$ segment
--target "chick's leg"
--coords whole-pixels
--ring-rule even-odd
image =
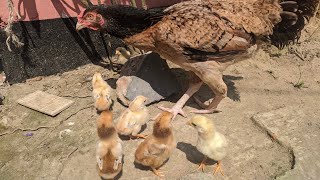
[[[223,77],[221,72],[217,71],[209,71],[205,73],[204,73],[202,77],[204,79],[202,79],[210,88],[214,93],[215,95],[214,99],[211,101],[209,105],[205,105],[196,98],[194,97],[196,103],[198,103],[200,107],[205,108],[204,110],[198,110],[192,111],[190,112],[201,114],[207,114],[212,113],[217,111],[216,109],[220,102],[226,97],[227,91],[227,87],[222,78]]]
[[[207,156],[204,156],[204,157],[198,168],[198,170],[201,169],[202,171],[203,173],[204,171],[204,169],[206,165],[205,163],[207,159]]]
[[[182,109],[187,101],[188,101],[190,97],[198,91],[201,87],[203,83],[201,79],[194,73],[192,72],[188,72],[187,77],[188,75],[189,86],[187,90],[184,94],[178,101],[171,109],[162,107],[160,105],[158,108],[165,111],[168,111],[174,114],[173,119],[175,118],[177,114],[179,114],[185,117],[187,117],[186,116]]]
[[[164,173],[159,170],[154,169],[156,168],[151,167],[151,168],[155,175],[156,175],[162,179],[165,175],[163,174]]]
[[[221,175],[224,176],[224,173],[221,167],[221,161],[219,161],[218,160],[217,165],[214,169],[214,175],[218,172],[220,171]]]
[[[145,139],[148,135],[139,134],[133,135],[134,134],[130,135],[131,140],[132,139],[139,138]]]

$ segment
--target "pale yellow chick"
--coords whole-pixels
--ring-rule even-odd
[[[141,127],[148,122],[149,118],[149,112],[146,106],[147,98],[143,96],[137,96],[129,105],[129,106],[121,115],[118,119],[117,122],[117,130],[119,134],[132,137],[135,138],[144,138],[147,136],[139,134],[140,130],[141,132]]]
[[[227,147],[228,145],[227,140],[224,135],[216,131],[215,126],[212,120],[200,115],[195,115],[189,122],[188,120],[188,125],[189,125],[195,128],[198,132],[198,139],[197,144],[196,146],[199,151],[204,154],[204,158],[201,163],[199,167],[199,169],[204,169],[205,165],[205,161],[206,161],[208,157],[213,160],[217,161],[217,165],[214,171],[214,175],[216,172],[220,171],[222,175],[224,175],[221,166],[221,160],[226,156],[227,152]]]
[[[103,79],[101,74],[99,73],[95,73],[92,80],[93,93],[94,103],[95,108],[100,112],[102,111],[109,110],[111,105],[112,105],[112,101],[111,97],[112,89]]]
[[[172,130],[171,121],[173,117],[172,113],[164,111],[156,118],[153,128],[153,133],[144,140],[138,147],[135,153],[135,162],[151,168],[154,173],[160,177],[165,176],[157,169],[162,166],[165,162],[171,155],[176,146],[176,142],[174,138]]]

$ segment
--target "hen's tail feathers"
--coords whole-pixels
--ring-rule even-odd
[[[317,7],[320,1],[320,0],[294,0],[296,1],[281,0],[280,4],[283,10],[281,14],[282,21],[274,27],[274,32],[270,37],[271,43],[280,48],[282,48],[290,44],[296,42],[300,38],[301,32],[306,24],[308,23],[310,19],[317,11]]]

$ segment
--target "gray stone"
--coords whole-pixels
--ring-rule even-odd
[[[117,81],[117,90],[118,98],[126,105],[128,105],[128,102],[133,100],[136,96],[141,95],[145,96],[149,99],[148,104],[159,101],[166,98],[175,93],[179,90],[179,86],[177,81],[175,77],[170,70],[165,60],[162,59],[158,54],[154,53],[148,53],[141,56],[139,56],[132,58],[126,63],[122,69],[121,73],[122,77]]]

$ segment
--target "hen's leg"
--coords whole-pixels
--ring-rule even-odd
[[[173,113],[173,119],[175,118],[177,114],[181,114],[182,116],[186,117],[186,116],[182,109],[185,104],[191,96],[199,90],[203,83],[201,80],[196,77],[197,79],[196,81],[190,82],[188,90],[185,93],[179,100],[171,109],[158,106],[158,108],[164,111],[167,111]]]
[[[227,89],[227,87],[222,78],[223,77],[221,72],[219,71],[209,71],[205,73],[204,73],[202,79],[203,77],[203,80],[210,88],[214,93],[215,95],[214,99],[212,100],[208,106],[206,106],[197,99],[195,98],[196,99],[196,103],[200,104],[200,107],[204,107],[205,106],[205,109],[203,110],[195,110],[190,112],[201,114],[206,114],[215,112],[218,105],[221,101],[223,99],[226,97]]]

